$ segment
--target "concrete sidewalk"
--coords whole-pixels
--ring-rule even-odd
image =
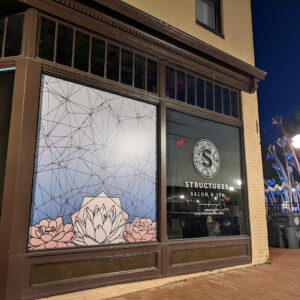
[[[300,249],[286,249],[270,248],[271,260],[270,264],[245,268],[207,276],[175,283],[130,294],[126,294],[116,298],[108,298],[116,300],[146,300],[150,299],[161,300],[173,300],[177,299],[183,300],[216,299],[220,300],[233,299],[256,299],[261,300],[271,299],[273,300],[278,299],[282,300],[289,299],[300,299]]]
[[[300,249],[288,249],[270,248],[270,264],[266,264],[258,266],[250,266],[246,268],[242,266],[202,273],[185,275],[154,280],[112,286],[46,298],[53,300],[101,300],[105,299],[116,300],[196,300],[214,299],[219,300],[235,299],[276,300],[300,299]]]

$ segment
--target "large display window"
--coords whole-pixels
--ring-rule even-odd
[[[41,82],[40,111],[37,138],[32,200],[28,245],[28,250],[34,250],[73,247],[95,246],[109,244],[144,242],[155,241],[157,237],[156,232],[156,192],[157,177],[156,106],[47,75],[43,75]]]
[[[243,190],[243,182],[240,137],[240,129],[235,127],[211,121],[171,110],[167,110],[167,213],[168,239],[173,239],[238,235],[243,235],[247,233],[247,221],[245,213],[245,198]]]

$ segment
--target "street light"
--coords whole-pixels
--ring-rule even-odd
[[[296,164],[297,169],[299,176],[300,174],[300,164],[297,156],[294,149],[295,147],[296,149],[300,148],[300,134],[295,135],[293,138],[290,138],[289,134],[286,132],[283,126],[282,121],[282,117],[279,117],[275,116],[277,117],[272,117],[272,124],[280,126],[281,129],[284,136],[284,138],[282,139],[286,140],[288,147],[291,151]]]
[[[293,137],[291,142],[294,148],[299,149],[300,149],[300,134],[298,134]]]

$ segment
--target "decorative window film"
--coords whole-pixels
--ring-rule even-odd
[[[247,233],[247,225],[245,213],[245,198],[244,200],[241,160],[240,137],[239,128],[207,120],[175,111],[167,110],[167,213],[168,235],[169,239],[239,235]]]
[[[40,112],[37,139],[31,214],[28,245],[28,250],[32,250],[123,243],[156,241],[156,183],[157,169],[156,136],[156,106],[155,106],[43,74],[40,101]]]

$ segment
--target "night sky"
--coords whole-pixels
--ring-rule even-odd
[[[300,0],[252,0],[252,12],[256,66],[268,73],[265,80],[259,84],[258,93],[261,134],[262,141],[269,143],[275,143],[279,130],[272,125],[272,116],[278,116],[282,115],[283,119],[293,118],[295,110],[300,108]]]

